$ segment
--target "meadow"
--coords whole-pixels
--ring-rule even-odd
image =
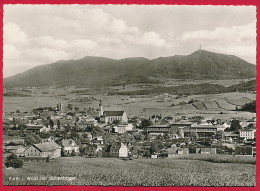
[[[205,161],[197,159],[182,159],[176,158],[154,159],[136,159],[129,161],[125,161],[115,158],[95,158],[73,157],[69,157],[65,158],[59,158],[51,160],[49,163],[43,162],[25,162],[24,166],[20,169],[7,169],[3,166],[3,185],[80,185],[119,186],[255,186],[255,165],[253,164],[222,163]],[[49,177],[77,177],[72,180],[39,180],[40,177]],[[18,177],[20,180],[9,180],[10,177]],[[38,177],[38,179],[28,180],[28,177]]]
[[[57,102],[62,102],[66,107],[69,102],[81,109],[92,107],[98,109],[99,100],[103,100],[103,106],[104,110],[125,110],[129,116],[143,115],[150,116],[156,114],[160,114],[163,116],[172,116],[185,115],[189,116],[200,115],[204,117],[213,117],[223,119],[230,119],[230,117],[242,117],[246,119],[252,118],[252,113],[248,112],[235,111],[236,106],[240,106],[253,100],[255,100],[255,94],[249,93],[244,93],[234,92],[232,93],[228,93],[204,95],[193,95],[185,97],[175,98],[178,96],[171,95],[167,96],[161,95],[140,96],[132,97],[124,95],[114,95],[98,94],[94,96],[96,100],[88,102],[83,102],[69,101],[69,97],[74,95],[62,96],[57,96],[45,97],[41,96],[37,97],[4,97],[4,111],[7,112],[19,110],[23,112],[26,111],[30,112],[33,108],[49,106],[56,106]],[[191,104],[178,104],[181,102],[188,102],[193,99],[198,101]],[[82,95],[79,97],[90,97],[94,95]],[[165,97],[170,100],[161,102]]]

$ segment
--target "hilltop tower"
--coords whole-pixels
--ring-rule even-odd
[[[102,102],[100,99],[99,108],[99,117],[103,115],[103,111]]]

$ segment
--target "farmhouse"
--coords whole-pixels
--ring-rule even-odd
[[[25,158],[27,157],[31,158],[35,157],[39,158],[40,157],[45,158],[49,157],[50,158],[56,158],[61,156],[61,146],[60,146],[54,142],[44,142],[46,143],[35,144],[28,148],[25,152]]]
[[[65,153],[66,152],[67,154],[71,154],[74,150],[76,152],[74,153],[79,153],[79,147],[74,140],[70,139],[63,139],[62,141],[62,145]]]

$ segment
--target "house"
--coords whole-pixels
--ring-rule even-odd
[[[253,156],[253,148],[251,147],[235,147],[235,155],[248,156]]]
[[[196,154],[218,154],[216,152],[216,148],[196,148]]]
[[[39,133],[44,132],[48,132],[52,129],[49,127],[44,126],[46,125],[40,125],[30,124],[25,125],[28,127],[26,129],[27,133]]]
[[[68,154],[70,154],[74,151],[76,152],[74,153],[79,153],[79,147],[73,139],[63,139],[61,144],[62,144],[64,152]]]
[[[20,146],[15,152],[15,154],[19,157],[25,157],[25,151],[29,148],[27,147]]]
[[[187,148],[181,148],[172,146],[172,147],[167,149],[168,155],[168,157],[173,157],[179,155],[185,155],[189,154],[189,149]]]
[[[7,153],[15,153],[20,146],[6,146],[2,149]]]
[[[43,143],[35,144],[29,147],[25,152],[25,158],[30,158],[32,161],[34,157],[36,157],[38,161],[38,159],[45,158],[49,157],[50,159],[60,157],[61,155],[61,146],[54,142],[47,142]]]
[[[231,132],[224,132],[224,137],[225,141],[230,142],[236,141],[239,137],[239,135],[237,134],[235,134]]]
[[[244,138],[247,140],[253,140],[256,136],[256,129],[243,129],[239,130],[239,137]]]
[[[158,155],[156,154],[152,154],[151,157],[153,159],[157,159],[158,157]]]
[[[107,145],[105,151],[108,152],[109,152],[109,156],[112,157],[118,157],[122,158],[124,157],[128,157],[128,149],[126,145],[121,142],[114,142],[116,143],[112,143],[112,145]]]
[[[117,133],[124,133],[128,131],[131,131],[133,128],[133,124],[121,124],[117,125],[112,128],[112,132]]]

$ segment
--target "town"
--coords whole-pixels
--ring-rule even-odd
[[[245,120],[237,118],[232,118],[224,121],[220,119],[210,118],[206,118],[199,116],[188,117],[186,116],[163,116],[160,114],[149,116],[134,116],[128,117],[126,111],[106,110],[103,105],[101,100],[98,106],[95,108],[84,109],[79,107],[74,107],[71,103],[65,106],[62,102],[57,103],[56,107],[42,107],[33,109],[31,112],[25,112],[19,111],[4,113],[3,119],[4,137],[8,137],[4,142],[3,147],[5,160],[12,154],[25,163],[29,161],[41,161],[48,162],[53,159],[60,157],[72,157],[76,156],[90,158],[119,158],[123,160],[130,160],[146,158],[151,158],[153,159],[195,154],[208,155],[224,155],[255,156],[256,126],[256,118]],[[12,165],[7,161],[6,166],[12,167]]]

